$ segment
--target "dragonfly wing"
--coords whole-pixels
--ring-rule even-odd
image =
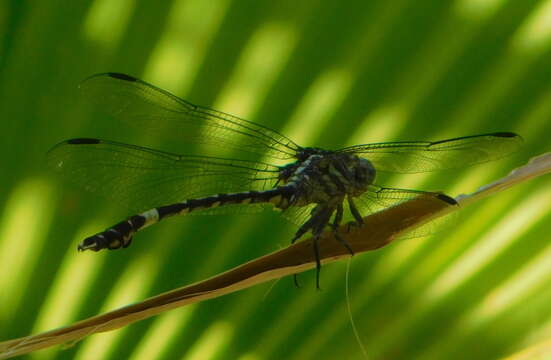
[[[305,206],[298,207],[296,206],[292,206],[282,211],[282,215],[285,219],[294,224],[300,226],[304,224],[311,216],[312,211],[317,204],[312,203]]]
[[[377,171],[382,171],[400,173],[416,173],[458,168],[494,160],[504,157],[517,150],[522,145],[522,138],[516,134],[503,132],[463,137],[433,142],[397,142],[377,143],[352,146],[339,150],[339,152],[354,153],[364,157],[372,163]]]
[[[255,190],[260,191],[273,188],[278,178],[279,168],[275,166],[258,162],[199,156],[188,156],[159,151],[143,147],[96,139],[73,139],[58,144],[48,152],[47,159],[49,166],[57,170],[69,180],[83,186],[86,190],[103,194],[109,199],[114,199],[136,211],[142,211],[154,207],[215,194]]]
[[[437,192],[429,192],[405,189],[387,188],[374,185],[370,185],[368,191],[362,195],[354,199],[355,204],[362,216],[366,216],[400,204],[410,200],[425,201],[432,203],[436,200],[449,204],[451,206],[458,206],[454,199]],[[433,220],[399,237],[402,238],[410,238],[426,236],[447,229],[456,222],[457,212],[454,211]]]
[[[98,105],[103,111],[140,129],[166,131],[177,137],[193,143],[208,143],[217,145],[217,149],[228,148],[264,155],[279,159],[292,159],[301,148],[291,140],[275,131],[258,124],[218,111],[190,103],[168,92],[136,78],[127,75],[115,73],[105,73],[91,76],[80,84],[80,90],[86,99]]]

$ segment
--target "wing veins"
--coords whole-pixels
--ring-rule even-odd
[[[262,125],[251,122],[223,112],[193,104],[151,84],[124,74],[110,73],[92,75],[82,82],[81,86],[91,100],[103,106],[107,112],[114,116],[126,121],[138,120],[146,127],[150,124],[153,129],[157,128],[162,129],[166,123],[159,122],[152,122],[152,118],[164,120],[172,117],[181,121],[172,125],[182,137],[189,133],[185,127],[210,128],[216,132],[225,131],[240,136],[242,140],[250,140],[241,142],[238,137],[231,139],[220,134],[212,136],[211,139],[220,140],[239,149],[244,146],[252,151],[268,153],[272,156],[282,158],[294,157],[302,148],[286,137],[278,132]],[[190,141],[197,141],[202,139],[189,138]],[[171,126],[166,124],[167,130]]]

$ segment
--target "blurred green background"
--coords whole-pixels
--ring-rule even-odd
[[[100,137],[133,143],[156,142],[158,148],[174,150],[175,141],[154,138],[137,128],[132,133],[78,98],[77,84],[93,73],[114,71],[132,74],[189,100],[278,129],[301,145],[333,148],[359,143],[401,140],[433,140],[496,131],[516,131],[526,139],[524,149],[505,160],[458,171],[386,179],[385,185],[444,191],[453,196],[472,191],[551,147],[551,0],[504,0],[284,1],[232,0],[116,1],[5,0],[0,2],[0,113],[1,117],[0,238],[0,341],[48,330],[205,278],[287,245],[295,229],[275,213],[239,216],[189,217],[165,222],[139,234],[130,249],[112,252],[76,253],[77,242],[131,214],[122,206],[54,178],[45,168],[44,153],[57,142],[70,137]],[[351,311],[370,359],[499,359],[551,338],[551,190],[549,178],[542,177],[466,209],[452,231],[427,238],[408,240],[353,258],[350,279]],[[303,287],[296,289],[289,278],[160,315],[114,332],[94,335],[71,347],[38,351],[25,359],[357,359],[363,356],[351,330],[345,299],[345,262],[324,267],[321,278],[323,291],[316,291],[312,272],[299,276]]]

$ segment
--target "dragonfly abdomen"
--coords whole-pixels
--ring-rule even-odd
[[[286,208],[289,204],[291,198],[294,194],[294,186],[289,185],[279,187],[265,191],[253,191],[215,195],[203,198],[186,200],[186,201],[169,205],[154,208],[136,215],[134,215],[104,231],[87,238],[77,246],[79,251],[89,250],[98,251],[102,249],[117,249],[121,247],[125,248],[129,246],[135,233],[168,217],[187,214],[196,211],[210,209],[222,206],[231,205],[262,203],[269,203],[278,208]]]

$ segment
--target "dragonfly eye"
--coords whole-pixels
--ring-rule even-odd
[[[355,172],[355,177],[358,182],[365,182],[365,181],[367,178],[367,174],[364,168],[358,167]]]
[[[356,167],[355,168],[355,177],[358,182],[364,184],[370,183],[374,180],[375,174],[375,170],[371,163],[368,160],[360,158]]]

